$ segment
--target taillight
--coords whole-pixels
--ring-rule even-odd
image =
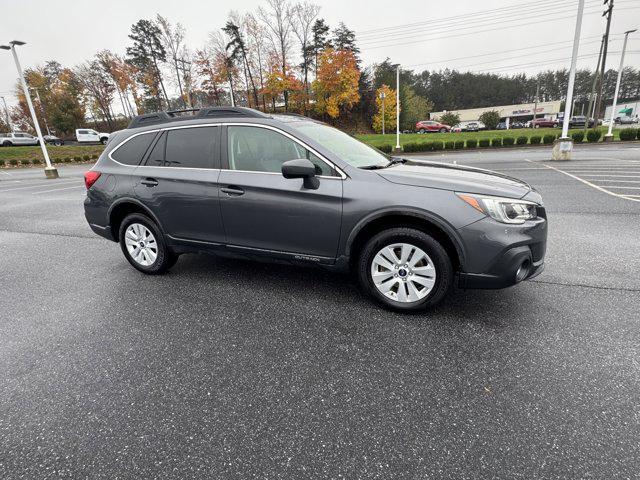
[[[101,172],[90,170],[92,171],[85,172],[84,176],[85,184],[87,190],[90,189],[93,184],[98,180],[101,175]]]

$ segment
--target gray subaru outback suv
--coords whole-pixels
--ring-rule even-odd
[[[408,312],[438,304],[456,283],[461,288],[504,288],[539,274],[543,267],[547,230],[546,214],[540,194],[522,181],[487,170],[390,157],[325,124],[304,117],[271,115],[244,108],[203,108],[186,116],[186,112],[162,112],[136,117],[127,129],[113,134],[96,165],[84,175],[87,189],[85,215],[94,233],[120,243],[123,254],[133,267],[146,274],[161,274],[173,266],[181,253],[204,252],[227,256],[316,265],[355,272],[363,290],[384,306]]]

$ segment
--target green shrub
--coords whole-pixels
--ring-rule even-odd
[[[445,149],[450,150],[455,148],[455,142],[453,141],[446,141],[445,144]]]
[[[631,128],[623,128],[625,129],[621,129],[619,133],[620,139],[624,141],[635,140],[638,133],[637,129]]]
[[[31,160],[27,159],[24,159],[20,161],[21,164],[26,166],[27,165],[32,165]]]
[[[434,142],[432,141],[430,141],[425,143],[421,145],[423,145],[423,150],[421,151],[434,151],[435,149]]]
[[[515,143],[515,138],[511,137],[504,137],[503,140],[503,146],[513,146]]]
[[[543,136],[543,143],[546,144],[551,144],[555,141],[556,137],[556,135],[552,134],[547,134]]]
[[[32,159],[31,163],[34,165],[37,165],[41,163],[40,159]]]
[[[10,159],[9,161],[10,165],[15,166],[19,165],[18,164],[18,160],[16,159]]]
[[[574,132],[571,136],[573,140],[575,143],[579,143],[583,142],[584,138],[584,132],[582,131],[576,131],[578,132]]]
[[[483,148],[489,147],[491,143],[491,140],[486,138],[485,138],[478,140],[478,145]]]
[[[598,129],[592,129],[587,131],[587,141],[591,143],[598,142],[602,136],[602,132]]]
[[[381,145],[377,147],[379,150],[385,153],[391,153],[393,149],[392,145],[388,144],[384,144],[386,145]]]
[[[62,158],[62,162],[66,163],[70,163],[72,160],[72,158],[70,157],[65,157],[63,160]]]
[[[405,143],[402,147],[404,152],[414,152],[418,151],[418,144],[415,142],[407,142],[409,143]]]
[[[542,140],[541,136],[537,135],[535,135],[530,137],[530,142],[532,145],[539,144],[540,144]]]
[[[640,140],[640,127],[637,131],[637,139]]]
[[[442,141],[434,141],[433,144],[433,150],[439,151],[444,149],[444,142]]]
[[[82,158],[83,161],[88,162],[91,158],[91,156],[89,155],[84,155]]]
[[[491,146],[496,147],[501,147],[503,144],[503,139],[501,138],[493,138],[491,141]]]
[[[0,160],[0,167],[4,167],[5,165],[5,160],[1,159]]]
[[[99,155],[97,154],[93,154],[91,157],[92,159],[97,160],[99,157]]]
[[[466,142],[466,147],[469,148],[476,148],[478,143],[476,139],[468,139]]]
[[[528,137],[524,136],[519,136],[518,138],[517,136],[516,143],[518,145],[526,145],[528,142]]]
[[[455,141],[454,148],[457,149],[463,149],[465,145],[465,142],[462,140],[457,140],[459,141]]]

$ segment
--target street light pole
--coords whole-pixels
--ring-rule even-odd
[[[52,135],[50,130],[46,119],[46,115],[45,111],[44,106],[40,97],[39,92],[37,88],[33,87],[32,90],[34,90],[38,101],[45,126],[48,135]]]
[[[1,45],[0,49],[11,50],[20,79],[23,90],[34,125],[39,141],[46,165],[45,170],[45,174],[46,178],[54,179],[58,177],[58,172],[56,168],[52,166],[46,147],[46,145],[40,128],[31,99],[28,86],[24,77],[15,47],[26,44],[23,42],[14,40],[10,42],[10,46]]]
[[[384,91],[382,91],[381,93],[380,91],[380,96],[382,104],[382,133],[384,136],[385,132],[385,113],[386,115],[385,106],[385,98],[386,96]]]
[[[604,138],[604,141],[613,141],[613,136],[612,131],[617,105],[617,100],[621,81],[622,73],[624,62],[625,52],[627,44],[629,34],[637,31],[637,29],[633,29],[625,32],[625,34],[621,56],[614,96],[611,114],[611,118],[609,122],[608,131]]]
[[[399,124],[400,106],[400,67],[398,63],[397,67],[396,98],[396,141],[397,139],[396,145],[395,149],[397,153],[401,151],[400,142],[400,128]]]
[[[572,56],[565,106],[562,131],[561,137],[554,144],[552,155],[553,160],[570,160],[573,145],[571,140],[568,136],[569,123],[573,104],[573,94],[575,79],[577,59],[580,40],[580,35],[584,9],[585,0],[579,0],[574,37]]]

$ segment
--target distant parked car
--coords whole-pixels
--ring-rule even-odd
[[[586,116],[574,116],[570,118],[569,123],[569,128],[583,128],[587,122],[587,120]],[[588,126],[589,128],[594,127],[595,123],[594,119],[590,118],[588,121]]]
[[[496,127],[496,130],[507,130],[507,126],[506,122],[499,122]]]
[[[637,117],[625,116],[627,115],[623,116],[620,116],[615,118],[615,120],[614,120],[616,124],[631,124],[639,122]]]
[[[99,143],[106,144],[109,138],[110,134],[108,133],[100,133],[92,129],[76,129],[76,138],[79,143]]]
[[[510,124],[510,128],[513,129],[520,129],[525,128],[525,123],[523,122],[514,122]]]
[[[452,128],[448,125],[446,125],[436,121],[424,120],[426,121],[420,121],[416,123],[416,132],[422,134],[430,132],[438,132],[442,133],[449,132]]]
[[[469,122],[465,125],[464,130],[467,131],[471,132],[476,131],[485,130],[486,126],[481,122]]]
[[[532,128],[553,128],[558,126],[558,121],[553,119],[543,118],[538,118],[536,119],[531,121],[530,124]]]
[[[452,127],[451,128],[451,132],[462,132],[463,130],[463,126],[462,128],[461,124],[457,124]]]
[[[0,134],[0,146],[34,146],[39,144],[38,138],[28,133],[20,132],[12,132],[10,133],[6,133]]]
[[[45,141],[46,144],[48,144],[56,146],[60,146],[64,144],[63,140],[54,135],[44,135],[43,137]]]

